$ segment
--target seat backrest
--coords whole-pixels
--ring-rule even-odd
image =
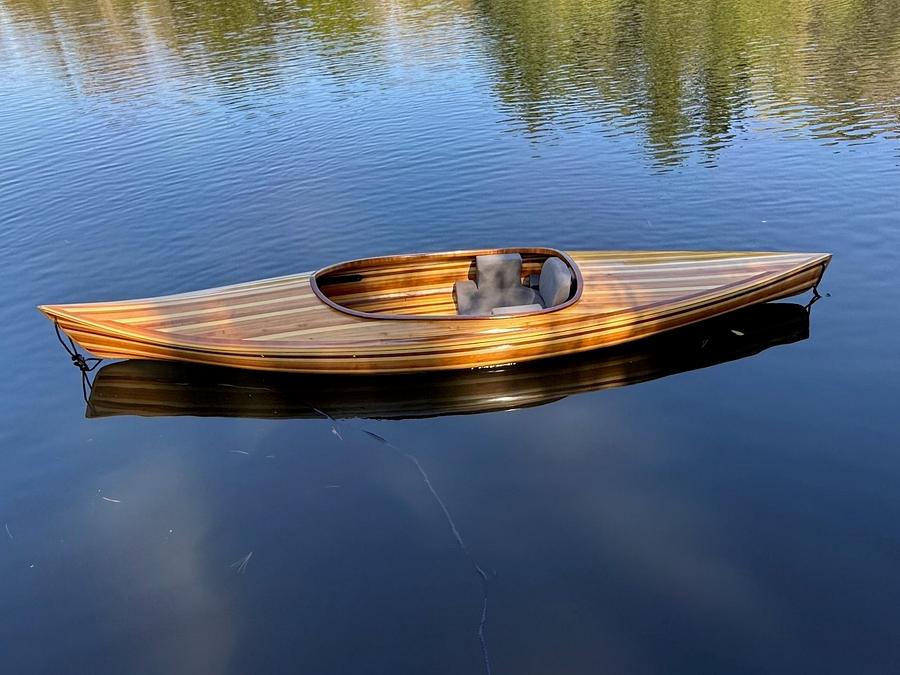
[[[514,253],[510,254],[476,255],[477,284],[479,289],[483,290],[498,289],[505,289],[521,285],[522,267],[522,259],[520,254]]]
[[[539,292],[546,308],[552,307],[563,303],[568,299],[571,293],[572,279],[571,271],[564,261],[556,257],[550,257],[544,263],[542,267],[539,282]]]

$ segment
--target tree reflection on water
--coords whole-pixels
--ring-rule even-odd
[[[890,0],[801,0],[750,2],[739,0],[598,0],[454,0],[437,4],[405,0],[384,1],[308,0],[298,2],[162,0],[115,0],[87,3],[71,0],[0,0],[1,53],[6,58],[41,59],[77,95],[133,100],[165,87],[186,95],[210,95],[253,109],[255,92],[284,88],[303,99],[304,87],[324,81],[353,95],[355,86],[396,86],[395,71],[409,64],[455,64],[464,68],[472,56],[486,75],[491,93],[508,127],[538,142],[559,132],[593,124],[606,134],[637,134],[651,157],[661,165],[677,163],[693,152],[710,159],[746,130],[809,134],[828,142],[858,143],[877,137],[897,138],[900,131],[900,6]]]

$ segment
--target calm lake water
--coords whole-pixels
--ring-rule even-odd
[[[7,673],[771,673],[900,673],[900,355],[900,4],[894,0],[450,0],[445,2],[313,0],[0,0],[0,262],[2,350],[7,365],[0,416],[0,668]],[[523,372],[530,399],[514,372],[442,384],[414,378],[379,393],[340,383],[136,368],[101,371],[99,378],[152,382],[142,404],[111,398],[86,411],[79,377],[35,304],[150,296],[289,273],[374,254],[510,245],[549,245],[564,249],[668,248],[832,251],[835,256],[809,318],[799,305],[732,319],[660,342]]]

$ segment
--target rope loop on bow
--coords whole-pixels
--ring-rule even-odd
[[[102,361],[102,359],[94,357],[87,357],[79,353],[75,344],[71,337],[66,336],[68,340],[68,345],[63,337],[57,321],[54,319],[54,326],[57,338],[69,355],[72,362],[82,373],[86,374],[97,368]]]
[[[93,385],[89,378],[88,374],[97,368],[103,360],[100,358],[84,356],[80,353],[71,337],[67,336],[68,344],[64,338],[59,326],[58,321],[54,318],[54,327],[58,340],[70,357],[71,361],[81,372],[82,388],[83,397],[86,404],[90,407],[90,395]]]

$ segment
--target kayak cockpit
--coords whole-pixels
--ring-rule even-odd
[[[554,311],[575,302],[581,294],[581,277],[574,262],[565,253],[547,248],[527,248],[384,257],[351,261],[323,269],[313,275],[311,282],[314,292],[332,308],[351,314],[371,318],[475,318],[511,316]]]

